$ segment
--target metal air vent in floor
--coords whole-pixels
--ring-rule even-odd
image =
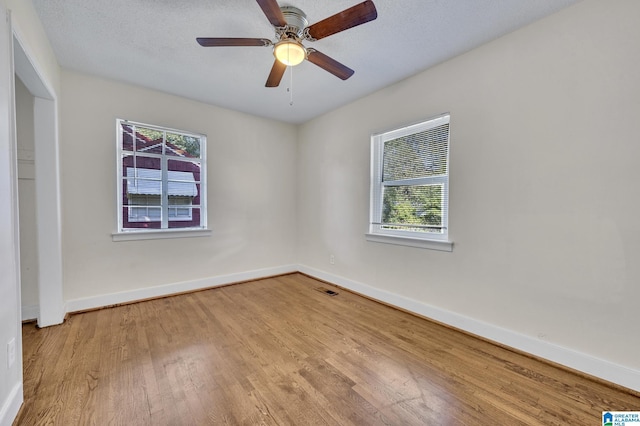
[[[314,289],[316,290],[329,295],[330,296],[335,296],[339,294],[338,292],[328,289],[324,287],[319,287]]]

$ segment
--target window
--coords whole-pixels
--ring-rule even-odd
[[[170,230],[206,230],[206,208],[205,147],[206,137],[202,135],[122,120],[117,120],[118,172],[118,233],[163,231]]]
[[[369,240],[437,249],[451,251],[452,245],[448,240],[449,141],[449,128],[450,116],[446,114],[423,122],[372,136],[372,173]]]

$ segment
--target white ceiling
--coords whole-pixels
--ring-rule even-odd
[[[195,37],[242,37],[274,39],[274,30],[255,0],[32,0],[62,67],[154,89],[243,112],[291,123],[301,123],[419,72],[575,3],[580,0],[373,0],[379,13],[376,20],[306,45],[328,55],[356,71],[352,78],[343,81],[307,61],[286,72],[279,88],[266,88],[265,83],[273,62],[272,47],[201,47],[195,42]],[[279,4],[295,6],[305,11],[310,25],[356,4],[363,0],[282,0]],[[291,106],[289,88],[292,82],[293,102]]]

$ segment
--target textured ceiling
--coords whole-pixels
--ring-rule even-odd
[[[256,0],[32,0],[62,67],[150,88],[243,112],[291,123],[301,123],[428,68],[575,3],[580,0],[373,0],[379,13],[376,20],[306,45],[330,56],[356,71],[352,78],[343,81],[308,62],[286,71],[279,88],[264,88],[273,62],[272,47],[201,47],[195,42],[195,37],[245,37],[274,39],[274,31]],[[295,6],[305,11],[310,25],[356,4],[362,0],[290,0],[279,4]]]

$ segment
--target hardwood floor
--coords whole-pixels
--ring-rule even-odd
[[[217,424],[250,425],[380,424],[404,425],[599,425],[602,410],[640,410],[640,397],[588,379],[434,323],[385,306],[299,274],[268,279],[74,315],[62,325],[38,330],[32,323],[23,327],[25,403],[15,425],[194,425]],[[321,286],[340,292],[332,297],[314,289]]]

